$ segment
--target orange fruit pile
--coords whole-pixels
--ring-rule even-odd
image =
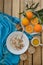
[[[32,32],[41,32],[42,28],[41,24],[38,24],[39,23],[38,17],[33,18],[34,17],[34,14],[32,13],[32,11],[26,11],[26,17],[25,17],[22,19],[22,24],[24,26],[26,32],[28,32],[28,33],[32,33]],[[33,19],[32,18],[33,18]]]

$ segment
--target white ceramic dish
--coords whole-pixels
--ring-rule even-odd
[[[29,34],[31,35],[35,34],[39,34],[41,32],[35,32],[29,33],[24,29],[26,28],[22,25],[22,21],[21,24],[21,25],[24,31]],[[38,15],[35,17],[38,17],[38,19],[41,23],[41,19],[40,19],[38,14],[34,11],[30,10],[27,11],[31,11],[35,13],[34,14]],[[43,30],[43,26],[42,24],[42,28]],[[32,24],[31,23],[31,25],[32,25]]]
[[[22,32],[18,31],[14,32],[12,32],[8,37],[6,43],[8,50],[12,53],[17,55],[20,54],[24,53],[28,48],[29,46],[29,40],[26,35]],[[15,36],[18,35],[20,36],[23,35],[22,39],[23,37],[23,41],[24,47],[23,48],[19,50],[15,50],[11,45],[10,38],[11,40],[12,36]]]
[[[40,39],[36,37],[35,37],[31,40],[31,44],[35,47],[39,46],[40,44]],[[33,42],[34,39],[38,39],[39,40],[39,44],[38,45],[34,45]]]

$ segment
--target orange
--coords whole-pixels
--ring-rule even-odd
[[[41,32],[42,28],[43,27],[39,24],[36,24],[34,27],[34,31],[37,32]]]
[[[33,13],[30,11],[26,11],[26,15],[30,20],[33,16]]]
[[[22,19],[22,25],[27,26],[29,23],[29,21],[26,17]]]
[[[25,28],[27,33],[32,33],[33,32],[33,28],[32,25],[27,25],[29,26],[25,26],[27,27]]]
[[[38,18],[37,17],[33,19],[32,18],[31,23],[34,25],[38,24]]]

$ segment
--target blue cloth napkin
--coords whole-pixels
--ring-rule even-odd
[[[6,44],[6,40],[8,36],[11,32],[16,31],[16,27],[10,22],[9,21],[5,16],[7,16],[11,21],[15,23],[19,23],[20,21],[18,18],[14,17],[14,18],[4,14],[0,13],[0,65],[18,65],[19,61],[20,60],[19,55],[15,55],[11,53],[7,50]]]

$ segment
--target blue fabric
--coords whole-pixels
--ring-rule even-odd
[[[7,16],[10,20],[12,18],[12,22],[19,23],[20,21],[18,18],[14,17],[14,18],[6,15],[1,13],[0,14],[0,65],[14,65],[12,64],[17,65],[18,65],[20,57],[19,59],[19,55],[15,55],[11,53],[7,50],[6,43],[5,45],[7,37],[11,32],[16,31],[16,27],[10,22],[9,21],[8,19],[3,16]]]

